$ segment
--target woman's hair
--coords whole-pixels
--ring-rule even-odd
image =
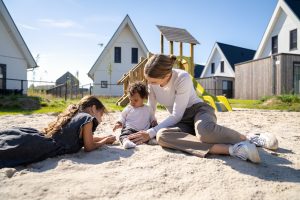
[[[59,114],[55,121],[49,123],[48,127],[44,128],[43,132],[47,137],[51,137],[56,133],[65,125],[79,112],[81,112],[85,110],[86,108],[91,107],[94,105],[95,105],[97,110],[98,110],[102,109],[105,113],[106,111],[106,109],[99,99],[97,97],[90,95],[91,96],[86,96],[81,99],[78,104],[72,104],[67,107],[67,108],[63,113]]]
[[[172,55],[155,54],[151,56],[145,65],[144,72],[146,75],[152,78],[164,78],[167,74],[171,73],[172,69],[173,66],[176,60],[176,56]]]
[[[148,98],[148,92],[147,87],[143,82],[137,81],[139,82],[135,82],[129,85],[128,92],[130,96],[132,96],[136,93],[138,93],[142,99],[144,99]]]

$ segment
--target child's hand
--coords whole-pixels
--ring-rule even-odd
[[[157,120],[153,120],[151,123],[151,127],[154,127],[158,125]]]
[[[116,137],[112,135],[108,135],[110,136],[105,137],[103,140],[105,144],[111,144],[116,141]]]
[[[116,129],[121,128],[123,127],[121,126],[123,126],[121,122],[117,122],[113,128],[113,132],[115,132]]]

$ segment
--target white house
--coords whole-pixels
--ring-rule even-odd
[[[242,62],[247,61],[252,59],[256,51],[253,50],[235,46],[218,42],[217,41],[214,45],[199,81],[206,90],[211,93],[217,95],[227,95],[227,97],[232,97],[233,95],[235,73],[234,64]]]
[[[21,35],[7,9],[2,0],[0,0],[0,93],[5,94],[9,92],[16,91],[23,92],[21,93],[26,94],[28,85],[27,78],[27,69],[38,67],[34,59]]]
[[[122,78],[122,76],[135,66],[138,62],[140,57],[147,57],[148,50],[145,44],[139,34],[133,23],[128,15],[126,16],[108,43],[105,47],[93,66],[88,73],[89,77],[93,80],[93,94],[100,96],[123,96],[123,85],[117,85],[117,81]]]
[[[274,11],[270,21],[264,34],[261,41],[256,53],[254,59],[257,59],[269,56],[273,54],[279,53],[283,53],[300,54],[300,50],[299,46],[300,40],[299,34],[300,28],[300,1],[296,0],[279,0],[277,5]]]

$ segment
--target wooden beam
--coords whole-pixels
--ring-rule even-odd
[[[161,34],[160,38],[161,46],[161,54],[165,53],[164,52],[164,37],[162,33]]]
[[[181,56],[182,58],[183,54],[183,45],[181,41],[179,44],[180,57]]]
[[[191,65],[189,71],[189,72],[194,78],[194,44],[191,43],[190,46],[190,58],[191,60],[190,61]]]
[[[173,41],[170,41],[169,45],[170,43],[170,54],[173,54]]]

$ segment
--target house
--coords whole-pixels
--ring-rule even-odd
[[[245,99],[258,99],[264,96],[278,95],[287,93],[300,94],[300,39],[299,35],[300,27],[300,0],[279,0],[264,34],[254,57],[254,60],[242,63],[236,64],[236,82],[238,86],[235,88],[236,98]]]
[[[0,94],[5,94],[16,93],[27,94],[28,83],[27,80],[27,70],[37,67],[37,65],[26,44],[2,0],[0,0],[0,63]]]
[[[76,97],[80,92],[81,94],[81,90],[79,87],[79,81],[74,75],[69,72],[66,72],[66,73],[56,80],[55,86],[51,88],[46,90],[47,95],[48,94],[53,94],[51,95],[62,97],[66,95],[70,95],[71,97],[75,95]]]
[[[140,57],[147,57],[148,50],[139,33],[138,32],[128,14],[126,16],[115,32],[110,40],[105,47],[93,66],[88,73],[88,75],[93,81],[93,89],[92,94],[99,96],[123,96],[123,85],[117,85],[118,80],[138,63]]]
[[[234,64],[238,63],[253,59],[255,52],[254,50],[248,49],[219,42],[216,42],[214,45],[207,62],[203,71],[201,77],[198,81],[206,90],[208,92],[214,95],[224,95],[229,98],[233,97],[235,75],[235,71]]]

